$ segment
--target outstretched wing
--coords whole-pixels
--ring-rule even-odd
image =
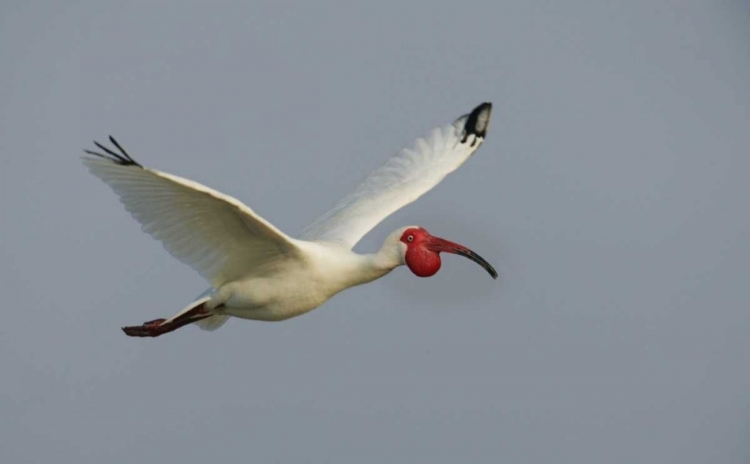
[[[120,153],[115,152],[96,142],[103,153],[85,150],[90,156],[83,157],[83,162],[91,172],[111,187],[134,218],[142,224],[142,229],[161,242],[174,257],[193,268],[216,288],[227,282],[241,278],[253,270],[298,253],[299,249],[293,240],[239,201],[195,182],[145,167],[134,161],[111,136],[110,140]]]
[[[442,181],[444,177],[462,165],[481,145],[487,132],[492,108],[491,103],[482,103],[470,113],[459,118],[452,124],[434,129],[425,137],[417,139],[411,147],[404,149],[371,174],[350,193],[343,198],[329,211],[314,221],[303,233],[303,239],[336,242],[351,248],[369,231],[385,218],[406,205],[414,201]]]

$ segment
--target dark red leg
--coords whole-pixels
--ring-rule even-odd
[[[126,335],[134,337],[157,337],[161,335],[175,330],[186,325],[211,316],[212,314],[205,310],[204,305],[202,304],[165,324],[166,319],[158,319],[146,322],[141,325],[124,327],[122,329]]]

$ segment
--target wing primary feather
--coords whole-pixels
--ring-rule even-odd
[[[140,166],[140,164],[135,161],[119,143],[118,143],[114,137],[110,135],[109,139],[120,151],[125,158],[126,158],[133,164]]]
[[[94,144],[101,149],[106,153],[117,158],[117,159],[127,163],[128,159],[119,154],[114,152],[100,143],[94,140]]]
[[[93,142],[96,146],[105,152],[106,154],[83,149],[83,151],[88,154],[96,156],[116,163],[125,166],[135,165],[133,166],[143,167],[139,163],[134,160],[111,135],[109,137],[110,141],[114,144],[121,153],[117,153],[108,148],[96,141]]]
[[[465,143],[470,135],[474,135],[478,139],[483,139],[486,135],[489,124],[492,107],[492,103],[486,102],[477,106],[468,116],[465,124],[463,136],[460,143]],[[472,143],[473,147],[476,140]]]
[[[84,153],[91,155],[93,155],[110,161],[114,161],[111,158],[100,153],[84,149]]]

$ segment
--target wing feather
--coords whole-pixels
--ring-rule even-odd
[[[492,103],[482,103],[471,112],[459,118],[451,124],[433,129],[427,136],[417,139],[412,146],[405,148],[379,168],[372,172],[351,192],[344,197],[329,211],[318,218],[303,231],[303,239],[340,243],[351,248],[368,232],[389,215],[417,199],[442,181],[444,177],[462,165],[481,145],[486,135],[492,110]]]
[[[95,142],[104,153],[85,151],[92,156],[83,157],[83,162],[93,174],[109,185],[119,196],[126,209],[142,226],[143,231],[162,242],[167,251],[180,261],[190,266],[217,288],[227,282],[241,278],[258,269],[295,254],[300,250],[293,240],[238,200],[193,181],[144,167],[132,159],[111,136],[111,141],[120,152],[119,154]]]

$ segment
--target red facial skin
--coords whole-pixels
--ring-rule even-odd
[[[429,277],[434,275],[439,271],[441,264],[440,252],[447,252],[460,255],[469,258],[484,268],[493,278],[497,278],[497,272],[481,257],[469,249],[456,243],[432,236],[423,228],[414,227],[405,230],[400,239],[407,247],[405,258],[406,264],[413,273],[420,277]]]
[[[413,273],[420,277],[429,277],[435,275],[439,270],[441,266],[441,259],[438,252],[430,250],[428,244],[431,237],[429,233],[425,230],[420,228],[409,228],[402,234],[401,241],[407,245],[407,249],[405,257],[406,264]]]

